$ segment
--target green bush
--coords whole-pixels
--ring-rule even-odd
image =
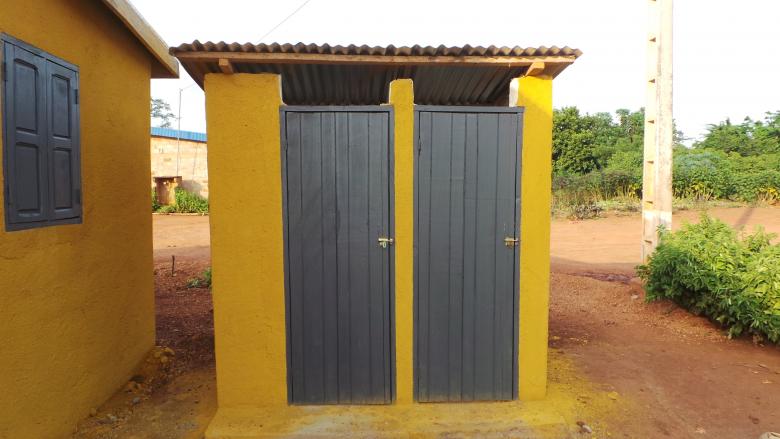
[[[152,212],[156,212],[160,209],[160,205],[157,196],[155,189],[154,188],[151,190],[152,208]]]
[[[776,202],[780,191],[780,154],[770,154],[745,157],[735,153],[728,154],[722,151],[703,149],[677,149],[674,156],[673,183],[675,197],[701,201],[716,199],[727,199],[745,202],[765,201]]]
[[[176,206],[172,205],[162,205],[157,209],[157,213],[168,214],[177,212]]]
[[[208,200],[196,194],[191,193],[179,187],[174,189],[175,195],[175,205],[160,205],[156,197],[156,193],[152,190],[152,207],[154,212],[166,214],[175,213],[189,213],[208,214],[209,210],[209,205]]]
[[[777,201],[780,188],[780,170],[760,170],[756,172],[735,174],[732,181],[732,188],[733,198],[745,201],[765,201],[772,202]]]
[[[695,202],[708,202],[714,200],[730,200],[740,202],[762,202],[775,203],[780,201],[780,154],[771,154],[744,157],[737,154],[714,150],[678,148],[674,152],[673,171],[673,190],[675,198]],[[642,154],[635,151],[621,151],[615,153],[604,170],[598,170],[585,174],[560,173],[553,176],[553,188],[557,204],[566,206],[574,204],[571,199],[582,205],[583,199],[602,203],[616,199],[630,201],[626,204],[634,206],[632,200],[641,198],[642,174]]]
[[[739,233],[721,221],[702,215],[699,224],[684,224],[678,232],[660,231],[659,245],[647,264],[638,267],[638,274],[646,282],[647,300],[670,299],[697,314],[702,314],[729,329],[729,336],[735,336],[747,332],[765,337],[775,343],[780,342],[780,245],[770,244],[774,236],[760,230],[748,235]]]
[[[209,207],[208,200],[196,194],[187,191],[179,187],[175,187],[175,212],[180,213],[194,213],[207,214],[209,211]]]
[[[637,182],[641,182],[643,161],[643,150],[639,150],[635,151],[618,151],[613,154],[609,160],[606,170],[622,172],[630,175],[635,178]]]
[[[212,284],[211,277],[212,271],[211,267],[209,267],[203,271],[200,277],[193,278],[188,280],[187,285],[188,288],[211,288],[211,282]]]
[[[731,169],[727,154],[717,151],[679,149],[675,155],[673,161],[673,188],[675,197],[699,200],[704,200],[724,198],[730,194]]]
[[[614,197],[638,195],[641,187],[641,176],[637,182],[637,177],[630,173],[619,170],[607,170],[603,171],[595,171],[588,174],[581,175],[577,174],[567,174],[557,175],[553,177],[553,192],[567,192],[576,194],[599,200],[606,200]]]
[[[595,171],[585,175],[573,174],[562,174],[553,176],[553,211],[573,219],[584,219],[598,217],[603,210],[623,210],[634,211],[638,209],[641,183],[641,175],[638,177],[622,170],[609,169],[602,171]]]
[[[644,110],[632,111],[621,109],[613,113],[584,114],[574,106],[554,110],[552,156],[554,176],[557,184],[556,206],[581,206],[585,203],[571,204],[573,200],[582,199],[584,193],[589,203],[603,203],[614,198],[627,198],[629,202],[619,204],[634,205],[630,198],[641,196],[643,157]],[[777,203],[780,198],[780,111],[770,111],[760,120],[746,119],[737,125],[728,120],[708,126],[708,131],[702,140],[694,143],[693,148],[683,146],[684,134],[674,130],[673,189],[675,198],[695,203],[716,200]],[[582,178],[572,178],[572,174]]]

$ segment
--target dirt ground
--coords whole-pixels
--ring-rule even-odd
[[[620,274],[633,276],[635,266],[641,262],[641,218],[638,212],[630,215],[610,216],[594,220],[574,221],[562,219],[554,220],[551,229],[551,245],[552,267],[553,272],[577,274],[593,272]],[[736,227],[742,227],[747,231],[752,231],[755,226],[762,225],[769,232],[780,234],[780,208],[776,207],[719,208],[710,210],[710,214]],[[674,213],[673,226],[675,230],[684,222],[696,222],[703,211],[688,210]]]
[[[588,419],[590,425],[610,424],[582,437],[668,438],[758,438],[763,431],[780,431],[780,348],[758,344],[748,338],[729,340],[720,328],[667,302],[644,303],[644,294],[632,268],[639,262],[640,216],[635,214],[582,221],[554,220],[552,228],[552,273],[550,323],[550,344],[554,361],[569,361],[583,378],[602,390],[613,392],[632,410],[614,410],[608,420]],[[158,350],[148,359],[149,369],[138,384],[124,388],[82,423],[74,438],[200,438],[216,409],[212,306],[208,289],[186,287],[187,281],[199,275],[209,265],[208,216],[154,216],[158,345],[170,347],[175,355]],[[750,228],[761,223],[770,232],[780,233],[780,208],[732,208],[711,210],[711,214],[732,224]],[[700,212],[686,211],[675,214],[675,226],[686,220],[695,221]],[[565,388],[566,382],[552,371],[550,385]],[[171,255],[176,257],[175,274],[171,274]]]

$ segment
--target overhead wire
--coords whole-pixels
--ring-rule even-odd
[[[306,6],[311,0],[306,0],[301,4],[294,10],[282,20],[274,26],[261,37],[257,40],[255,44],[259,44],[261,42],[268,36],[285,23],[296,14]]]

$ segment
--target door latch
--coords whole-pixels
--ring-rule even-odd
[[[377,241],[379,246],[384,249],[388,247],[388,245],[393,245],[394,241],[394,239],[393,238],[383,237],[379,237]]]
[[[519,241],[517,238],[508,237],[504,237],[504,245],[509,248],[512,248],[516,247]]]

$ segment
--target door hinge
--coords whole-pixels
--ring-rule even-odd
[[[74,96],[75,104],[78,105],[79,103],[79,89],[74,89]]]
[[[0,73],[2,76],[2,82],[7,82],[7,62],[3,61],[0,61],[0,62],[2,65],[2,70]]]

